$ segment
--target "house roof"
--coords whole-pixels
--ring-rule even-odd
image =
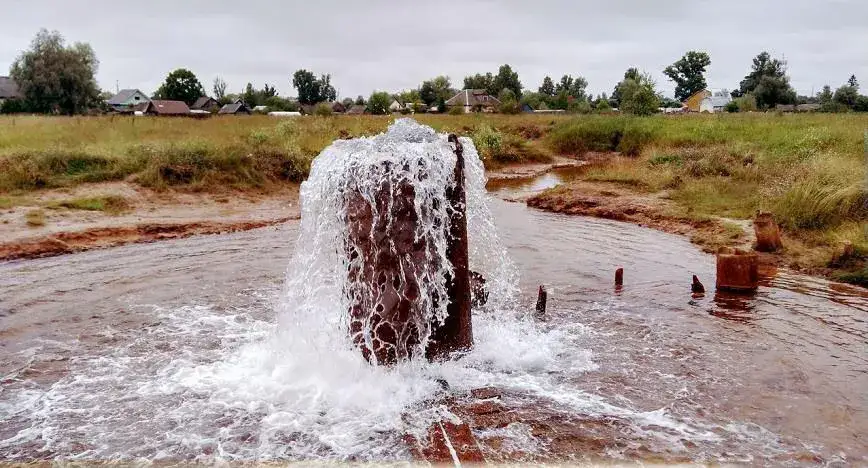
[[[249,110],[244,103],[233,103],[231,104],[226,104],[219,110],[218,114],[235,114],[241,112],[249,112]]]
[[[457,106],[482,106],[486,107],[491,106],[495,106],[500,104],[499,100],[487,94],[485,90],[479,89],[465,89],[446,101],[446,105]]]
[[[685,102],[693,98],[698,95],[702,95],[708,97],[712,95],[712,92],[707,89],[703,89],[696,92],[689,96],[684,100]]]
[[[123,104],[131,98],[137,93],[143,94],[140,90],[136,89],[122,89],[114,96],[107,101],[109,105],[119,105]]]
[[[365,105],[352,105],[346,112],[346,114],[356,115],[360,115],[365,113],[366,107]]]
[[[147,106],[146,108],[148,112],[153,112],[162,115],[176,115],[189,114],[190,110],[186,103],[182,101],[160,100],[152,100]]]
[[[707,100],[711,102],[712,107],[723,107],[727,105],[731,100],[731,96],[710,96],[703,99],[703,103]]]
[[[208,103],[214,101],[214,104],[218,104],[217,101],[210,97],[206,96],[201,96],[203,97],[198,98],[190,108],[193,109],[201,109],[210,104]]]
[[[19,88],[17,84],[12,78],[4,76],[0,76],[0,99],[8,99],[21,97],[20,96]]]

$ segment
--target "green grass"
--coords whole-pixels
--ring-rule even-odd
[[[118,214],[126,211],[130,209],[130,204],[124,197],[115,195],[104,196],[85,198],[78,198],[50,203],[47,207],[52,209],[63,208],[78,210],[97,211],[106,212],[112,214]]]
[[[25,220],[28,226],[33,227],[40,227],[46,225],[46,216],[44,211],[40,209],[29,210],[25,215]]]

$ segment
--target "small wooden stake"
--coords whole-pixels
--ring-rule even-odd
[[[547,297],[547,291],[543,285],[539,285],[538,299],[536,305],[536,316],[540,317],[544,316],[546,311]]]
[[[705,289],[703,284],[700,281],[696,275],[693,275],[692,280],[692,284],[691,289],[693,293],[700,294],[705,293]]]
[[[618,286],[622,286],[623,284],[623,268],[618,268],[615,273],[615,285]]]

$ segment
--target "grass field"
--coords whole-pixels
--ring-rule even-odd
[[[787,233],[806,250],[817,249],[816,259],[805,260],[814,266],[828,261],[832,248],[845,240],[852,242],[860,260],[868,254],[868,198],[865,137],[868,119],[864,114],[736,114],[714,115],[658,116],[643,118],[621,116],[481,115],[420,115],[415,118],[437,130],[472,136],[488,168],[514,163],[549,160],[556,154],[579,155],[587,151],[616,151],[622,154],[583,173],[584,180],[619,184],[637,192],[658,193],[663,191],[690,217],[718,216],[747,219],[757,210],[773,211]],[[34,190],[110,180],[126,180],[158,190],[177,189],[200,191],[263,190],[286,181],[301,181],[307,174],[312,158],[334,139],[379,133],[394,119],[389,116],[309,117],[279,120],[265,116],[211,118],[207,120],[129,117],[0,117],[0,207],[11,205]],[[95,199],[76,202],[85,209],[123,209],[122,204]]]

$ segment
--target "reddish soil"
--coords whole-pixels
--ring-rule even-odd
[[[0,211],[0,261],[51,256],[128,244],[180,238],[196,235],[234,232],[278,224],[300,217],[297,185],[290,185],[263,193],[243,192],[204,193],[186,192],[156,192],[123,182],[87,184],[70,189],[39,192],[18,199],[13,207]],[[129,208],[117,213],[60,208],[57,203],[71,200],[100,197],[109,195],[123,197]],[[27,214],[37,210],[44,214],[44,224],[35,226],[27,223]]]
[[[590,216],[632,223],[670,233],[689,236],[693,242],[699,245],[707,252],[716,252],[721,246],[750,248],[752,230],[749,225],[735,220],[713,219],[695,219],[677,214],[677,209],[674,204],[665,198],[665,194],[649,195],[637,194],[611,184],[575,181],[566,185],[534,195],[527,200],[528,206],[553,212],[575,215]],[[728,231],[723,222],[728,221],[741,227],[742,233],[732,227]]]

